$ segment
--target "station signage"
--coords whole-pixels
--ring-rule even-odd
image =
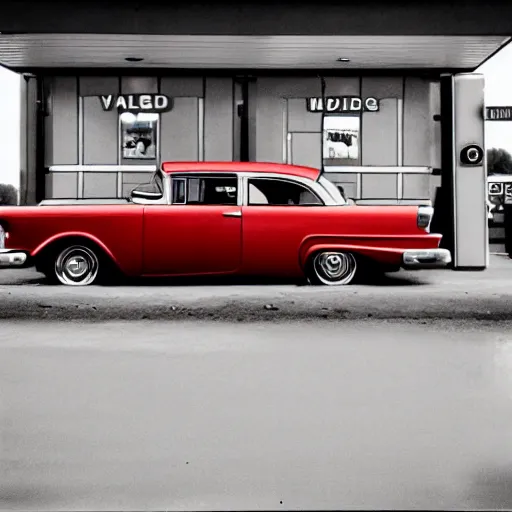
[[[325,97],[325,110],[324,107],[324,100],[320,97],[306,98],[306,107],[309,112],[344,113],[375,112],[379,110],[379,100],[373,97],[361,98],[357,96],[339,96],[335,97]]]
[[[492,106],[490,107],[486,107],[486,115],[485,119],[491,121],[512,121],[512,106]]]
[[[158,113],[170,111],[172,107],[172,100],[168,96],[160,94],[131,94],[127,95],[103,95],[99,96],[100,103],[104,111],[110,111],[115,108],[120,112],[126,112],[137,113],[141,112],[150,113]]]

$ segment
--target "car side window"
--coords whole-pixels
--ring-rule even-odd
[[[260,205],[283,206],[291,205],[302,206],[316,206],[323,205],[322,200],[311,190],[307,187],[301,184],[286,180],[269,178],[250,178],[248,181],[248,190],[249,194],[248,205]]]
[[[237,205],[238,179],[236,176],[204,176],[192,176],[188,177],[177,177],[172,179],[172,200],[173,204],[203,205]]]

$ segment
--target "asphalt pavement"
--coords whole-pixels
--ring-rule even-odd
[[[192,510],[489,509],[512,508],[512,377],[512,325],[459,327],[446,320],[427,325],[381,321],[314,321],[234,324],[219,322],[161,322],[145,321],[96,323],[4,321],[0,331],[1,417],[0,510]]]
[[[34,271],[0,271],[0,510],[133,510],[512,509],[512,325],[511,306],[512,260],[495,256],[486,272],[403,272],[387,275],[378,283],[330,289],[286,283],[203,281],[127,282],[120,286],[75,288],[50,286]]]

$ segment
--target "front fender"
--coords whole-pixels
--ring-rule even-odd
[[[85,238],[89,240],[99,246],[105,253],[108,256],[117,264],[118,263],[112,253],[104,243],[96,237],[88,233],[82,232],[63,232],[48,238],[34,249],[31,254],[31,257],[35,257],[39,254],[46,248],[55,242],[68,238]]]

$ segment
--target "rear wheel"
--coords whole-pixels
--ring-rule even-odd
[[[312,256],[309,268],[309,279],[314,284],[333,286],[349,285],[355,278],[358,268],[356,257],[351,253],[339,251],[322,251]]]

